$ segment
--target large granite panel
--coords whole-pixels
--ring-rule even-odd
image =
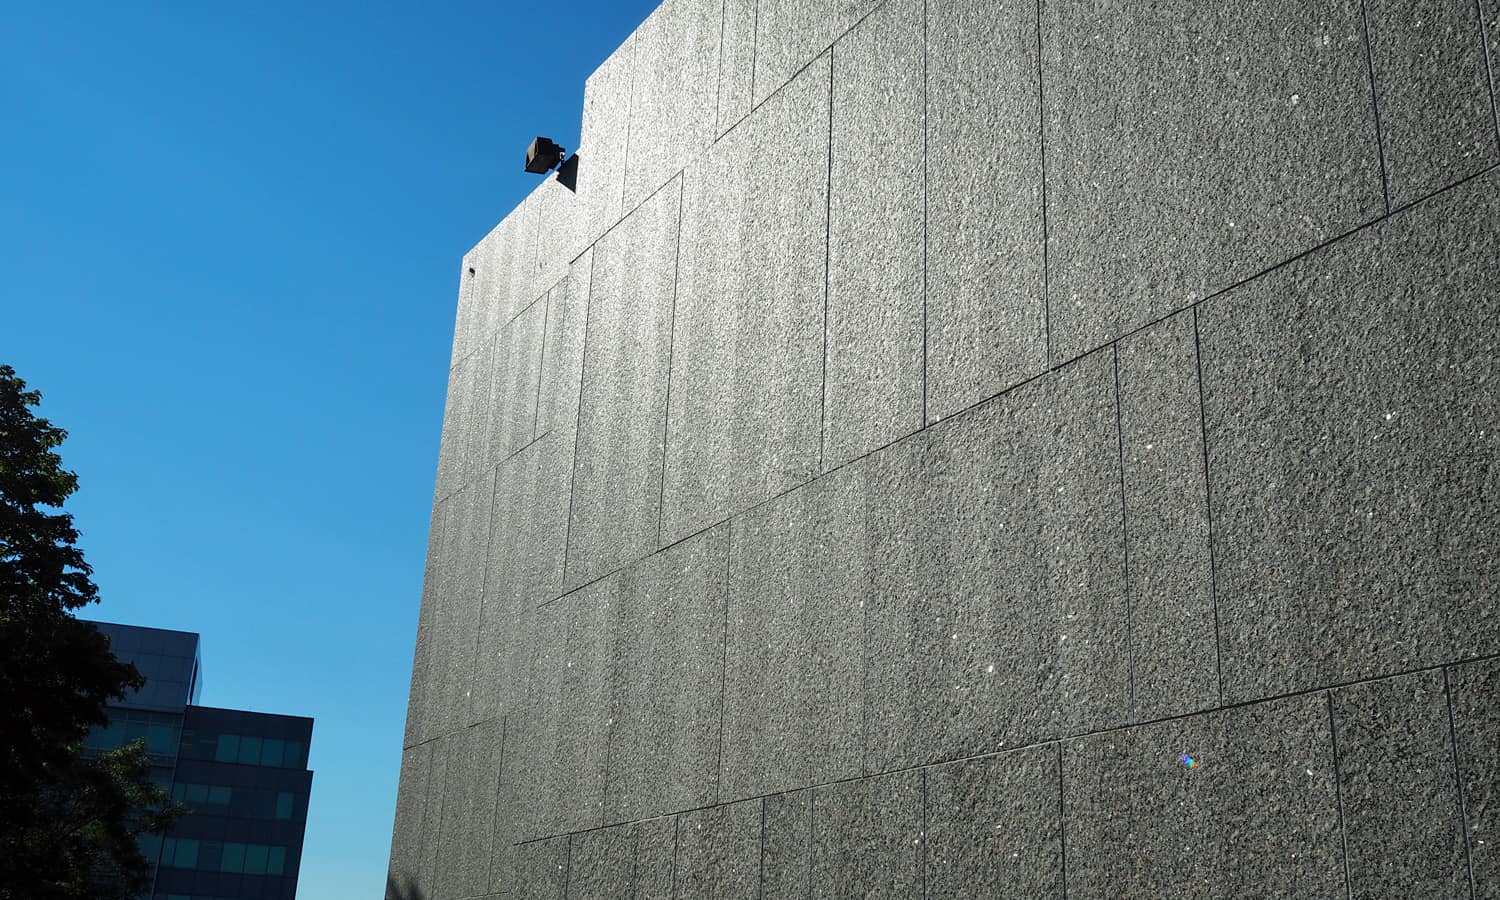
[[[534,647],[535,607],[560,595],[565,547],[571,444],[564,436],[547,435],[497,467],[486,568],[478,625],[475,673],[470,705],[471,720],[476,722],[511,714],[524,697]]]
[[[1120,342],[1118,349],[1121,438],[1132,653],[1132,708],[1142,720],[1197,711],[1217,703],[1219,687],[1208,504],[1194,315],[1183,312]]]
[[[443,567],[443,531],[446,518],[447,500],[434,503],[431,515],[421,601],[413,657],[412,672],[403,744],[403,748],[410,748],[421,740],[425,724],[425,702],[431,678],[435,622],[444,593],[442,585],[445,574]]]
[[[576,433],[594,252],[590,249],[584,252],[570,267],[566,278],[554,285],[545,298],[545,328],[535,436],[549,433],[565,434],[571,443]]]
[[[866,515],[858,481],[846,468],[732,520],[720,800],[732,800],[830,781],[859,774],[862,721],[861,643],[868,564],[862,529]]]
[[[923,894],[924,773],[918,769],[901,773],[854,780],[817,788],[813,792],[811,820],[811,900],[921,900]]]
[[[1345,839],[1352,897],[1383,897],[1461,898],[1470,896],[1467,863],[1444,675],[1439,669],[1413,675],[1365,683],[1332,692]]]
[[[1116,400],[1112,353],[1100,352],[876,454],[866,472],[868,555],[875,578],[869,586],[863,651],[866,717],[865,770],[879,772],[999,750],[1125,721],[1129,711],[1127,635]]]
[[[469,695],[474,674],[475,633],[478,623],[494,481],[492,474],[456,493],[445,505],[439,600],[434,609],[427,649],[428,660],[422,707],[422,723],[416,739],[424,741],[456,730],[469,724]]]
[[[1056,745],[1041,745],[1021,750],[926,769],[926,836],[925,875],[927,896],[961,900],[1010,896],[1063,897],[1062,824],[1059,760]]]
[[[1391,205],[1402,206],[1458,181],[1500,160],[1478,4],[1452,0],[1366,0],[1372,62]]]
[[[676,819],[670,817],[596,830],[573,836],[567,894],[568,900],[672,900],[673,853],[675,841]]]
[[[813,790],[767,796],[763,799],[761,900],[806,900],[812,896],[811,881],[811,846]]]
[[[538,405],[538,390],[542,360],[546,304],[537,301],[499,329],[488,345],[487,365],[481,397],[486,407],[478,419],[486,431],[479,446],[485,469],[491,469],[530,442],[535,435]]]
[[[729,526],[723,524],[625,569],[609,582],[617,590],[610,680],[613,686],[605,823],[626,821],[712,804],[716,799],[720,744]]]
[[[1491,537],[1500,529],[1500,391],[1500,291],[1500,176],[1491,173],[1199,307],[1225,696],[1245,700],[1500,651],[1500,560]]]
[[[526,199],[533,209],[529,227],[534,231],[536,243],[529,278],[518,302],[518,308],[537,302],[555,285],[568,274],[570,265],[585,248],[579,241],[579,214],[582,207],[575,193],[558,182],[555,174],[548,174]]]
[[[573,484],[567,572],[568,587],[584,584],[656,549],[659,526],[663,453],[663,421],[666,414],[680,202],[680,180],[659,191],[595,246]]]
[[[744,118],[750,110],[756,35],[757,0],[724,0],[722,15],[715,139]]]
[[[422,846],[430,829],[435,831],[437,824],[435,810],[432,819],[428,817],[428,782],[431,772],[433,742],[407,748],[403,751],[393,828],[392,846],[388,874],[388,884],[399,889],[409,891],[413,889],[430,891],[433,885],[421,883]]]
[[[833,50],[832,146],[824,402],[823,467],[830,468],[919,429],[923,424],[923,169],[924,163],[923,0],[891,0],[838,41]]]
[[[1128,897],[1341,897],[1346,895],[1328,704],[1323,694],[1255,704],[1067,741],[1063,752],[1067,893],[1070,900]]]
[[[625,179],[625,210],[633,208],[669,180],[714,139],[720,36],[723,16],[722,3],[699,0],[664,0],[635,31],[633,53],[634,62]]]
[[[1449,685],[1469,851],[1475,898],[1500,898],[1500,739],[1500,661],[1490,659],[1454,667],[1449,670]]]
[[[927,0],[926,169],[926,317],[927,418],[935,422],[1024,380],[1047,367],[1047,317],[1044,281],[1042,150],[1039,114],[1036,9],[1025,3],[997,4],[976,0]]]
[[[634,36],[613,52],[585,82],[580,141],[575,220],[578,233],[576,247],[588,247],[619,221],[624,213],[623,202],[632,87]]]
[[[489,891],[501,894],[514,894],[517,882],[523,878],[523,867],[535,864],[535,859],[521,852],[518,842],[522,840],[529,811],[522,797],[522,791],[527,782],[525,751],[521,716],[518,712],[512,719],[501,719],[502,735],[501,754],[498,759],[498,775],[493,817],[483,841],[473,848],[477,852],[488,850]]]
[[[781,88],[863,17],[880,5],[881,0],[759,0],[756,4],[754,70],[752,89],[753,105],[758,106]]]
[[[536,259],[536,243],[532,221],[533,207],[529,196],[521,202],[479,242],[466,258],[466,266],[472,270],[473,293],[469,337],[471,351],[528,305],[533,298],[528,296]]]
[[[527,840],[598,827],[602,821],[609,722],[609,672],[612,587],[606,580],[576,592],[539,609],[536,614],[534,661],[521,722],[515,723],[520,746],[522,817],[521,840]]]
[[[475,328],[474,322],[476,297],[478,289],[477,268],[474,264],[480,253],[480,249],[477,245],[464,255],[460,265],[459,286],[454,322],[453,340],[450,359],[450,366],[456,363],[470,352],[471,335]]]
[[[490,891],[491,842],[494,829],[504,731],[502,721],[491,721],[467,728],[443,740],[448,754],[439,833],[437,880],[433,899],[477,897]]]
[[[568,875],[571,837],[565,836],[518,845],[516,849],[516,861],[515,876],[509,886],[509,891],[516,900],[565,900]]]
[[[679,815],[674,887],[676,900],[761,900],[761,846],[763,806],[759,799],[701,809]]]
[[[417,861],[416,874],[412,882],[420,892],[435,900],[440,872],[439,867],[442,854],[440,841],[442,805],[446,792],[446,774],[450,755],[449,748],[456,736],[450,736],[433,740],[427,745],[430,749],[430,762],[425,787],[423,824]]]
[[[674,542],[749,505],[811,478],[817,472],[820,437],[826,254],[830,69],[825,59],[811,67],[776,98],[723,138],[686,172],[681,255],[673,338],[662,544]],[[785,165],[788,143],[799,148],[796,166]],[[598,256],[596,279],[605,271]]]
[[[465,470],[472,462],[468,455],[468,432],[471,421],[470,401],[473,376],[480,364],[472,357],[467,357],[454,364],[450,371],[446,389],[443,421],[441,430],[439,458],[436,476],[435,500],[444,500],[465,484]]]
[[[1165,0],[1161,2],[1052,0],[1043,4],[1042,27],[1051,347],[1053,360],[1069,359],[1371,220],[1385,211],[1360,4],[1345,0],[1263,0],[1254,3]]]

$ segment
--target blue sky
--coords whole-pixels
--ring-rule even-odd
[[[520,169],[525,146],[537,132],[576,148],[584,79],[656,5],[655,0],[582,0],[564,4],[210,3],[7,3],[0,45],[0,357],[44,394],[43,413],[70,432],[63,459],[82,479],[71,505],[103,599],[89,617],[202,632],[206,704],[314,716],[314,787],[299,899],[380,897],[383,888],[461,256],[537,183]]]

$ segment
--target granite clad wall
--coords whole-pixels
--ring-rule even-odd
[[[1500,70],[1500,7],[1491,0],[1068,0],[666,0],[586,83],[578,195],[547,180],[464,258],[391,860],[391,898],[730,898],[1500,897]]]

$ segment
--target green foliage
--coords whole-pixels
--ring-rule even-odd
[[[164,831],[181,810],[167,806],[165,793],[148,780],[149,766],[143,744],[87,758],[81,744],[91,728],[106,724],[106,703],[145,683],[136,667],[118,662],[110,652],[108,639],[91,624],[77,619],[71,612],[98,600],[71,516],[60,509],[79,484],[76,475],[63,469],[57,450],[67,433],[32,412],[41,399],[8,365],[0,365],[0,900],[104,900],[133,897],[143,882],[147,862],[136,845],[137,833]]]

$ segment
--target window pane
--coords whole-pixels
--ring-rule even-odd
[[[186,784],[175,784],[172,789],[172,797],[174,801],[180,802],[184,802],[186,798]]]
[[[269,849],[267,868],[267,874],[280,875],[284,874],[286,849],[284,847],[274,846]]]
[[[193,839],[178,839],[175,856],[176,866],[183,868],[196,868],[198,860],[199,841]]]
[[[175,749],[175,730],[171,725],[153,724],[147,727],[148,751],[157,754],[172,754]]]
[[[261,761],[261,765],[272,766],[281,766],[284,752],[284,741],[277,739],[265,739],[263,743]]]
[[[241,737],[238,761],[243,764],[259,764],[261,748],[261,739],[257,737]]]
[[[163,865],[173,865],[173,859],[175,852],[176,839],[172,838],[167,838],[163,840],[160,859]]]
[[[244,873],[262,875],[266,873],[269,848],[265,845],[247,845],[246,851]]]
[[[239,748],[239,736],[222,734],[218,736],[215,760],[222,762],[236,762]]]
[[[190,804],[202,804],[207,802],[208,796],[208,791],[207,786],[199,784],[190,784],[186,786],[187,788],[187,799]]]
[[[221,871],[235,873],[243,872],[245,857],[245,845],[237,843],[225,843],[224,846],[221,867]]]
[[[225,786],[213,786],[209,788],[209,795],[208,802],[215,805],[228,805],[231,801],[231,796],[232,792],[230,788]]]
[[[277,799],[275,817],[278,819],[290,819],[293,811],[293,795],[288,792],[278,792]]]
[[[304,767],[303,755],[304,751],[301,743],[296,741],[287,741],[283,765],[288,768],[300,768]]]

